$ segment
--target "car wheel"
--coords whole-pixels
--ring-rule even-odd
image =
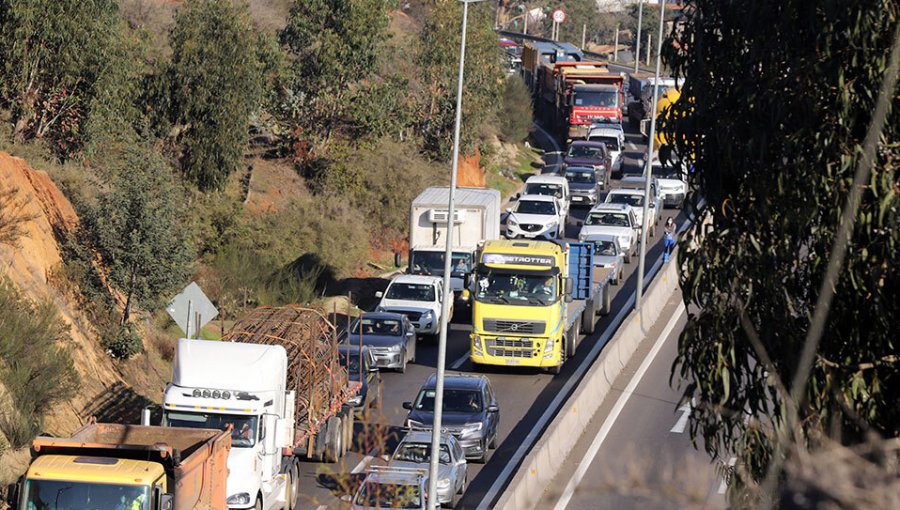
[[[407,357],[406,353],[404,353],[401,365],[397,370],[401,374],[406,372],[407,358]]]
[[[263,506],[262,505],[262,501],[260,497],[258,496],[256,500],[256,502],[254,506],[254,510],[262,510]]]
[[[410,362],[415,363],[417,358],[417,347],[415,341],[413,341],[412,346],[412,351],[413,353]]]
[[[486,463],[487,455],[487,442],[485,441],[482,445],[482,452],[481,456],[473,460],[477,463],[482,464]]]
[[[496,431],[488,446],[489,449],[496,449],[497,447],[497,434]]]
[[[629,251],[627,254],[626,252],[624,259],[625,263],[630,263],[631,261],[631,254]]]

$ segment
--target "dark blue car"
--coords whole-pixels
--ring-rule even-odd
[[[380,373],[375,361],[374,355],[369,347],[365,346],[360,349],[359,345],[340,344],[338,347],[340,364],[348,369],[350,381],[361,382],[361,388],[358,394],[347,403],[351,406],[360,409],[364,409],[381,405],[382,382]]]

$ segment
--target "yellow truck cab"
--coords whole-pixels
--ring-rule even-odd
[[[487,242],[481,247],[472,293],[474,297],[470,354],[472,364],[539,367],[558,374],[565,359],[573,355],[582,332],[589,334],[593,332],[596,314],[608,310],[609,274],[594,271],[592,261],[593,244],[587,243],[558,244],[554,242],[526,240],[497,240]]]

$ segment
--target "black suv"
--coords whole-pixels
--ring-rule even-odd
[[[489,379],[483,375],[449,373],[445,375],[442,422],[442,432],[452,434],[457,438],[464,450],[467,457],[481,463],[486,460],[488,449],[496,449],[500,417],[497,400]],[[409,411],[405,424],[407,428],[431,430],[433,423],[433,413],[435,402],[436,374],[432,374],[421,388],[414,402],[404,402],[403,407]]]

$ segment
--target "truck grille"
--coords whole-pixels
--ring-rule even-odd
[[[532,334],[538,335],[545,333],[546,323],[543,321],[529,321],[513,320],[491,319],[484,319],[483,324],[484,330],[488,332],[501,333]]]
[[[535,346],[533,340],[526,338],[499,338],[495,339],[489,339],[487,342],[489,347],[510,347],[524,349],[531,349]]]
[[[494,348],[488,347],[488,353],[492,356],[498,357],[521,358],[528,358],[533,357],[538,355],[537,351],[531,351],[512,349]]]

